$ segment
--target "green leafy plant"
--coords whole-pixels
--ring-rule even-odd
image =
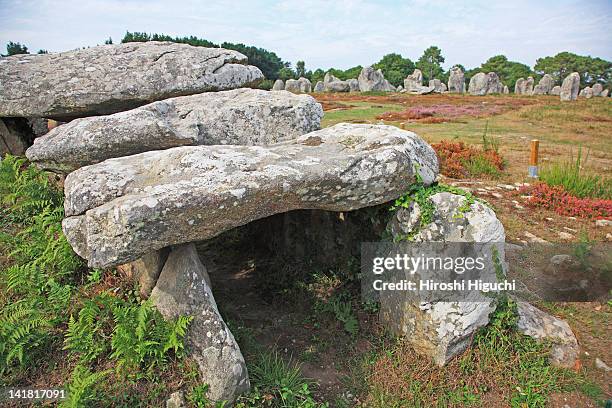
[[[556,163],[543,167],[540,172],[540,179],[550,186],[562,186],[567,192],[576,197],[583,198],[593,198],[612,199],[612,177],[605,177],[589,172],[584,169],[588,161],[589,151],[583,159],[582,148],[579,148],[576,158],[570,157],[570,159],[560,163]]]
[[[90,404],[96,401],[97,387],[98,383],[102,380],[109,374],[109,370],[92,373],[89,368],[78,364],[73,371],[68,387],[68,397],[59,406],[63,408],[85,408],[91,406]]]

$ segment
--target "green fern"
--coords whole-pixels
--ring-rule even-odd
[[[86,367],[78,364],[73,371],[70,382],[68,385],[68,395],[66,400],[62,401],[59,407],[66,408],[83,408],[91,406],[91,403],[96,401],[96,385],[108,375],[110,371],[108,370],[100,372],[92,372]]]

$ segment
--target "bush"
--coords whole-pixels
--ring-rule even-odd
[[[579,198],[567,192],[563,186],[549,186],[548,184],[539,182],[531,186],[525,186],[520,189],[519,194],[529,194],[528,204],[535,207],[546,208],[555,211],[558,215],[571,216],[585,218],[606,218],[612,216],[612,200],[604,199]]]
[[[439,160],[441,174],[453,178],[463,178],[483,176],[484,175],[494,177],[499,176],[504,167],[504,161],[498,152],[492,149],[482,150],[469,146],[462,142],[453,142],[444,140],[439,143],[432,144],[433,149],[435,150]]]

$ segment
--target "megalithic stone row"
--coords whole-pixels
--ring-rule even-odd
[[[417,180],[417,172],[425,184],[433,183],[438,172],[438,161],[432,148],[416,134],[385,125],[338,125],[304,135],[293,141],[270,146],[188,146],[112,159],[76,170],[67,176],[65,184],[65,219],[62,227],[73,249],[93,267],[106,267],[132,261],[151,251],[172,245],[209,239],[225,231],[271,215],[298,209],[321,209],[331,211],[347,211],[388,202],[400,196],[409,184]]]
[[[0,58],[0,117],[40,117],[56,119],[64,121],[85,116],[110,114],[171,97],[207,92],[232,89],[256,84],[263,79],[263,73],[256,67],[247,65],[247,57],[236,51],[219,48],[207,48],[167,42],[147,42],[106,45],[59,53],[32,55],[18,55]]]
[[[99,116],[77,119],[51,130],[47,135],[37,138],[26,154],[28,158],[42,168],[62,172],[69,172],[83,166],[97,163],[112,158],[185,145],[266,145],[292,139],[303,134],[320,129],[320,123],[323,113],[321,105],[312,97],[305,95],[296,95],[285,91],[271,92],[247,88],[172,98],[152,103],[135,109],[106,116]]]

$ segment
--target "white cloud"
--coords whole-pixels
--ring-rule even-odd
[[[109,35],[119,40],[127,30],[155,32],[173,35],[195,35],[216,42],[242,42],[275,51],[281,58],[293,62],[303,58],[309,68],[347,67],[374,63],[388,52],[398,52],[416,61],[425,48],[433,44],[442,48],[447,67],[459,62],[467,67],[477,66],[493,55],[502,54],[532,66],[538,57],[554,54],[564,50],[612,59],[612,35],[606,24],[612,17],[612,5],[606,1],[581,2],[570,0],[561,0],[496,2],[480,0],[470,2],[418,0],[407,1],[343,0],[331,2],[321,0],[245,1],[203,1],[191,0],[170,2],[159,0],[82,0],[34,1],[1,0],[3,13],[0,17],[0,45],[12,40],[26,43],[32,51],[41,48],[58,51],[102,43]]]

